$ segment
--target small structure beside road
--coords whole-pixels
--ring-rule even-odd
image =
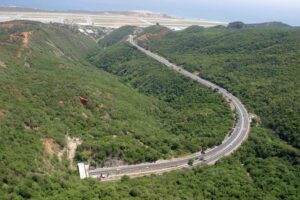
[[[89,166],[84,164],[85,163],[78,163],[78,168],[80,176],[80,179],[84,179],[89,177],[89,175],[88,170]]]

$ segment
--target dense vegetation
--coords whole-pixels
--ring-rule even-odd
[[[124,26],[120,28],[115,30],[111,33],[99,41],[99,45],[105,47],[110,46],[119,42],[123,40],[127,39],[128,35],[133,33],[135,28],[136,27],[130,26]]]
[[[108,164],[120,160],[131,163],[177,155],[220,142],[231,125],[232,121],[228,106],[218,95],[174,73],[140,53],[135,49],[113,37],[108,39],[116,42],[106,44],[106,49],[99,49],[93,40],[58,25],[43,25],[30,23],[30,25],[7,28],[0,28],[0,99],[1,103],[0,108],[0,199],[170,199],[259,199],[300,199],[300,154],[296,140],[290,138],[298,138],[299,112],[296,98],[299,94],[298,83],[299,71],[297,67],[299,58],[299,41],[295,30],[283,28],[227,29],[223,27],[212,29],[192,27],[184,31],[168,34],[162,38],[154,37],[148,44],[151,49],[159,52],[192,71],[198,71],[200,75],[212,80],[234,92],[246,105],[251,111],[258,115],[253,124],[250,136],[243,146],[233,155],[219,161],[216,165],[169,173],[163,175],[132,179],[124,176],[120,182],[108,183],[100,183],[95,180],[79,180],[76,170],[72,169],[65,155],[61,161],[54,155],[50,155],[46,152],[42,140],[52,138],[61,150],[66,144],[65,135],[81,138],[83,142],[77,151],[76,159]],[[22,38],[10,40],[9,34],[17,35],[25,31],[32,31],[28,47],[22,48]],[[143,33],[161,31],[160,27],[151,27]],[[79,96],[88,99],[88,105],[83,105],[79,100]],[[284,127],[276,132],[279,123]],[[21,48],[21,57],[17,58],[18,53]],[[296,129],[291,129],[290,124],[295,125]],[[277,39],[283,33],[283,40]],[[96,69],[94,65],[106,71]],[[209,43],[213,44],[203,49]],[[269,114],[276,112],[276,116]]]
[[[76,161],[89,161],[93,165],[108,165],[125,162],[127,163],[148,162],[196,151],[220,143],[231,127],[233,121],[229,107],[220,96],[195,83],[188,81],[147,58],[134,49],[123,44],[107,48],[107,52],[101,51],[93,57],[98,65],[105,65],[117,68],[121,59],[127,59],[128,71],[127,76],[123,75],[121,81],[114,76],[98,69],[89,63],[86,58],[90,52],[97,52],[98,45],[90,38],[59,24],[46,25],[24,21],[0,25],[1,56],[0,61],[0,85],[1,89],[0,98],[2,103],[0,109],[0,173],[0,196],[6,199],[29,198],[38,198],[63,191],[64,184],[85,184],[79,181],[77,173],[69,164],[67,152],[60,154],[67,145],[66,136],[80,138],[82,143],[78,148],[75,157]],[[147,73],[150,77],[142,76],[144,68],[140,68],[140,65],[150,66]],[[130,75],[130,73],[140,74],[139,78]],[[86,105],[79,99],[88,99]],[[66,178],[57,181],[56,176]],[[161,84],[154,84],[162,78]],[[137,88],[142,84],[146,87]]]
[[[176,141],[169,148],[176,150],[182,149],[181,152],[192,152],[199,151],[199,144],[205,148],[219,143],[223,140],[224,136],[230,129],[232,122],[229,108],[219,95],[213,95],[213,92],[202,86],[179,75],[156,62],[151,60],[128,44],[120,44],[109,48],[102,51],[90,59],[96,66],[121,77],[123,82],[132,86],[142,93],[156,97],[164,102],[164,113],[156,113],[162,119],[164,128],[173,134],[170,138],[166,138],[169,142]],[[162,134],[159,134],[159,140],[164,139]],[[160,143],[158,140],[153,143],[154,146]],[[219,101],[219,105],[215,104]]]
[[[227,88],[242,99],[249,107],[252,111],[258,115],[266,126],[271,129],[284,140],[296,147],[300,148],[300,100],[299,80],[300,76],[299,60],[300,50],[300,30],[288,27],[279,23],[266,23],[264,25],[244,25],[236,30],[237,25],[233,22],[229,29],[201,29],[194,31],[190,29],[178,32],[171,33],[165,37],[158,38],[148,41],[148,47],[171,59],[174,62],[183,66],[192,72],[197,71],[200,75],[221,85]],[[244,26],[251,28],[240,28]]]
[[[230,90],[243,101],[251,112],[256,113],[255,126],[251,132],[251,136],[242,149],[236,155],[253,180],[255,188],[259,188],[265,194],[264,198],[289,199],[299,199],[299,187],[300,183],[299,176],[300,114],[300,106],[299,101],[300,93],[299,86],[300,71],[299,64],[300,30],[278,23],[267,23],[259,25],[248,25],[237,28],[225,27],[207,29],[191,27],[183,31],[170,33],[163,37],[156,37],[146,41],[147,48],[158,52],[176,63],[181,65],[192,72],[198,73],[202,76]]]

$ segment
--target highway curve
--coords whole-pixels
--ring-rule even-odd
[[[238,98],[233,95],[226,90],[213,83],[199,77],[170,62],[164,58],[141,47],[137,45],[132,36],[129,36],[128,42],[142,52],[159,62],[183,75],[204,85],[212,89],[217,91],[228,101],[229,101],[234,108],[237,118],[235,126],[230,134],[224,140],[220,145],[208,150],[203,153],[199,152],[193,154],[189,156],[168,160],[159,161],[152,163],[145,163],[133,165],[127,165],[115,167],[99,168],[92,170],[87,170],[87,177],[98,178],[104,181],[116,180],[121,178],[122,176],[127,175],[131,177],[136,177],[154,174],[160,174],[168,171],[190,167],[188,163],[190,159],[193,159],[193,165],[206,164],[213,164],[221,158],[230,154],[240,147],[242,143],[247,137],[250,130],[250,121],[248,113],[245,107]]]

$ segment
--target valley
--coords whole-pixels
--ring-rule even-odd
[[[273,23],[250,25],[232,22],[226,27],[220,26],[209,28],[193,26],[181,31],[174,31],[165,26],[156,25],[145,28],[125,26],[97,39],[82,33],[65,24],[45,24],[29,21],[16,21],[8,23],[0,23],[0,101],[0,198],[7,199],[174,199],[299,199],[300,156],[299,147],[299,108],[297,100],[299,96],[299,29],[279,23]],[[90,178],[81,180],[75,165],[80,162],[88,163],[92,169],[114,168],[152,163],[179,158],[201,152],[209,153],[214,146],[224,147],[223,143],[237,141],[238,145],[216,154],[218,160],[207,157],[215,165],[196,165],[197,161],[184,160],[189,166],[184,169],[134,178],[122,175],[119,181],[105,182]],[[222,96],[227,90],[244,104],[252,119],[251,130],[247,140],[235,140],[236,133],[226,137],[231,131],[236,118],[228,102]],[[127,42],[128,35],[137,35],[134,46]],[[196,81],[218,88],[214,92]],[[185,78],[179,72],[189,76]],[[231,155],[223,157],[222,153]],[[205,82],[202,77],[210,82]]]

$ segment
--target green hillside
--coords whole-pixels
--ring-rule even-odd
[[[113,31],[108,35],[102,39],[98,42],[100,46],[101,46],[105,47],[110,46],[119,42],[123,40],[126,40],[128,35],[133,33],[135,28],[134,26],[124,26],[120,28]]]
[[[78,194],[75,190],[88,185],[95,185],[96,189],[89,188],[87,192],[98,196],[98,186],[109,194],[110,190],[106,186],[90,180],[80,181],[75,165],[79,161],[88,161],[92,165],[106,166],[123,163],[151,162],[161,158],[168,158],[210,147],[221,142],[227,132],[231,129],[233,118],[229,107],[219,95],[166,69],[124,43],[119,43],[105,50],[100,48],[93,39],[73,31],[66,26],[55,24],[46,25],[27,21],[17,21],[9,23],[0,23],[0,86],[1,90],[0,97],[0,175],[0,197],[4,199],[45,199],[49,198],[62,199],[89,196],[83,193]],[[75,158],[70,160],[69,145],[77,142],[78,148],[74,154]],[[105,72],[96,68],[93,64],[110,72]],[[86,57],[90,57],[91,63]]]
[[[172,138],[167,138],[165,152],[169,148],[183,153],[199,151],[201,148],[207,148],[220,143],[228,132],[233,124],[233,120],[228,105],[223,101],[221,97],[216,95],[208,89],[179,75],[147,57],[129,45],[124,43],[110,47],[102,51],[90,59],[96,66],[120,77],[123,82],[135,88],[140,92],[146,95],[152,96],[157,98],[163,102],[165,106],[165,112],[158,115],[163,120],[163,126],[172,134]],[[158,144],[158,140],[152,144],[154,146]],[[162,139],[161,133],[158,138]]]
[[[256,197],[249,197],[247,192],[243,192],[240,186],[235,186],[228,190],[220,187],[229,184],[224,180],[220,185],[216,186],[216,190],[223,190],[222,194],[232,194],[225,197],[232,197],[234,191],[239,190],[237,199],[299,199],[299,188],[300,158],[299,147],[300,135],[299,100],[300,95],[299,84],[300,73],[299,63],[300,35],[299,29],[277,25],[273,27],[266,24],[239,29],[223,28],[198,29],[193,27],[186,30],[171,33],[165,36],[153,38],[140,44],[146,44],[148,48],[168,58],[173,62],[181,65],[191,72],[195,72],[204,77],[226,88],[240,98],[250,111],[256,115],[249,139],[229,162],[234,166],[242,167],[250,179],[250,185]],[[229,169],[220,162],[215,169],[220,170]],[[205,198],[221,198],[216,191]],[[206,193],[203,185],[196,188],[202,190],[202,195]],[[232,175],[232,184],[237,182],[233,179],[238,177]],[[197,184],[194,181],[191,185]],[[206,179],[205,183],[210,182]]]
[[[172,200],[191,199],[254,199],[263,200],[267,199],[298,200],[300,196],[299,107],[299,30],[276,23],[263,25],[248,26],[238,29],[220,27],[207,29],[194,26],[179,32],[171,32],[165,28],[152,26],[142,32],[141,36],[150,33],[139,42],[188,69],[227,88],[242,100],[250,111],[257,115],[252,124],[250,136],[240,149],[232,155],[219,161],[213,166],[207,166],[168,173],[162,175],[131,179],[124,177],[118,182],[105,183],[92,179],[80,180],[77,170],[70,162],[69,155],[65,150],[72,140],[80,138],[73,162],[88,161],[92,165],[106,166],[123,163],[136,163],[177,156],[196,151],[220,143],[232,126],[233,118],[229,107],[220,96],[204,87],[179,75],[147,57],[128,44],[124,40],[131,31],[127,26],[104,38],[105,44],[96,44],[95,40],[84,35],[74,32],[66,26],[55,24],[45,25],[38,23],[17,21],[12,23],[0,23],[0,199],[105,199],[109,200],[122,199],[168,199]]]
[[[190,29],[170,34],[166,37],[156,38],[148,42],[148,47],[171,59],[174,62],[183,66],[192,72],[197,71],[201,76],[213,81],[227,88],[242,99],[249,107],[252,111],[260,117],[264,125],[274,131],[274,134],[296,147],[300,148],[300,109],[300,102],[296,99],[300,98],[299,82],[300,74],[299,62],[300,32],[298,29],[277,25],[280,23],[265,23],[260,25],[247,25],[246,28],[235,30],[230,28],[226,29],[217,29],[213,28],[191,32]]]

